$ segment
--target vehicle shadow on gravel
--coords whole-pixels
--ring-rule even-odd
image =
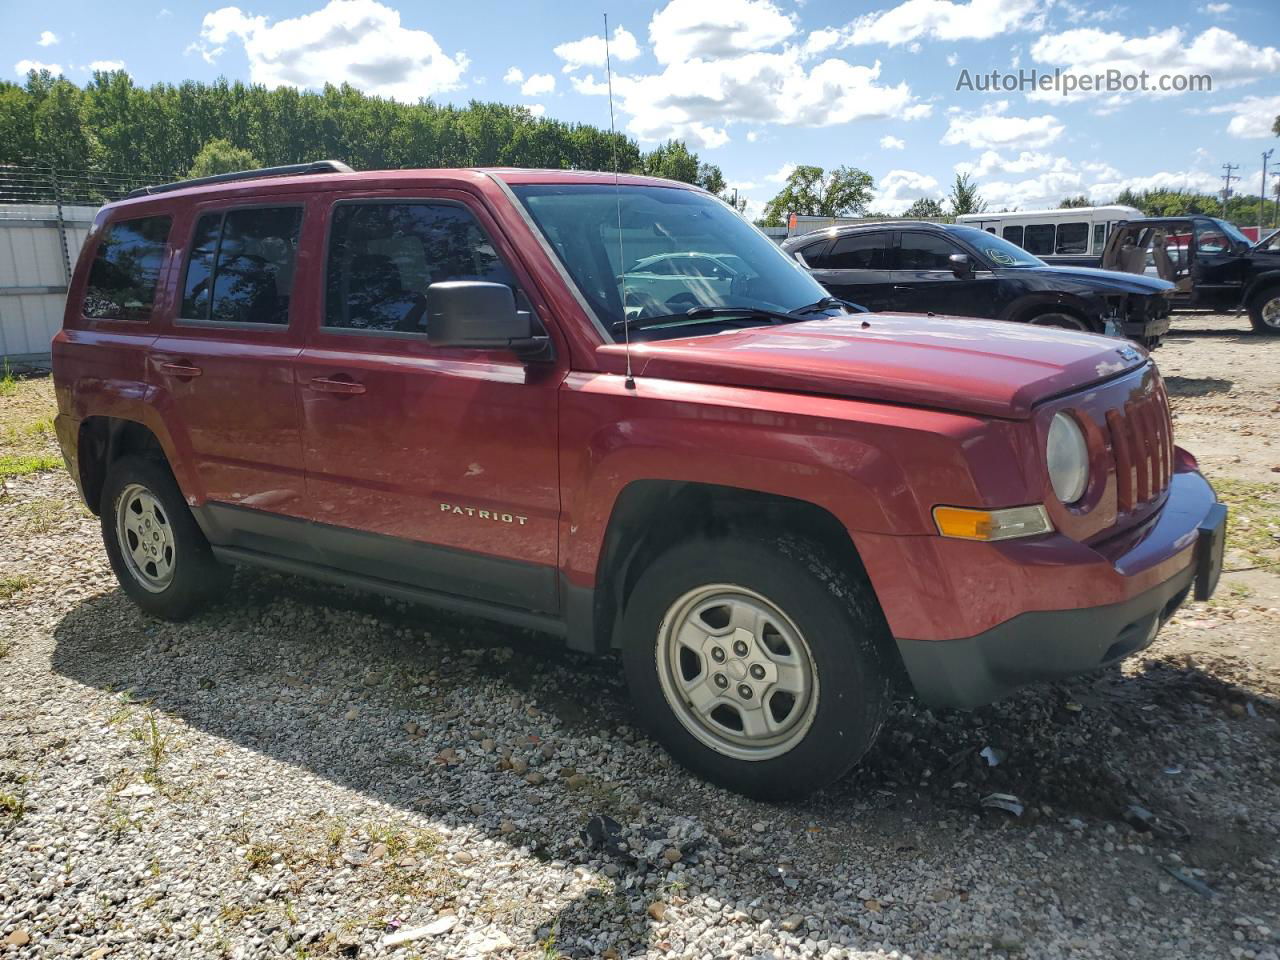
[[[117,590],[79,603],[56,626],[53,667],[61,675],[113,694],[122,692],[194,727],[412,813],[463,820],[487,836],[544,861],[563,860],[601,870],[600,883],[558,907],[541,925],[566,956],[600,955],[605,930],[619,951],[670,948],[663,912],[686,910],[687,897],[713,887],[696,872],[715,868],[718,899],[739,905],[742,918],[716,922],[784,925],[802,938],[821,922],[868,946],[885,942],[892,929],[869,874],[911,860],[943,880],[980,836],[1017,860],[1029,828],[1072,832],[1108,824],[1174,851],[1209,871],[1238,869],[1242,858],[1271,856],[1274,840],[1256,836],[1249,825],[1215,811],[1246,784],[1234,769],[1258,742],[1222,753],[1231,728],[1274,727],[1280,703],[1217,679],[1195,664],[1149,659],[1123,673],[1117,668],[1065,685],[1036,688],[974,712],[933,712],[901,703],[875,748],[856,772],[807,802],[773,807],[726,793],[674,769],[662,750],[637,733],[616,661],[581,657],[538,635],[271,574],[239,571],[231,599],[194,621],[177,625],[148,620]],[[548,736],[527,738],[561,751],[543,756],[524,744],[533,772],[546,771],[533,810],[551,822],[546,828],[503,833],[503,805],[521,772],[494,756],[471,756],[493,716],[471,715],[460,704],[497,702],[514,705],[503,735],[509,743],[524,717],[555,717]],[[305,735],[275,731],[252,707],[285,687],[326,706],[311,711]],[[584,851],[578,832],[597,813],[613,818],[624,832]],[[341,719],[346,705],[358,694],[378,723],[362,728],[356,749]],[[463,804],[452,752],[462,769],[496,801]],[[1008,795],[1019,812],[982,805],[993,794]],[[661,859],[672,845],[683,853],[682,874]],[[1275,753],[1275,734],[1257,733],[1263,752]],[[853,863],[862,878],[840,892]],[[1042,867],[1029,860],[1028,878]],[[1169,910],[1193,909],[1180,900]]]

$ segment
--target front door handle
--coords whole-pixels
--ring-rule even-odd
[[[160,369],[164,374],[180,378],[192,378],[202,376],[202,369],[187,362],[165,362],[160,364]]]
[[[316,392],[329,393],[348,396],[364,394],[366,390],[364,385],[350,380],[316,377],[309,381],[310,388]]]
[[[894,285],[892,289],[896,292],[911,292],[914,288],[910,286],[900,285]]]

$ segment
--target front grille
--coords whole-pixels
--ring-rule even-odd
[[[1162,384],[1157,380],[1154,389],[1142,396],[1127,401],[1122,408],[1109,410],[1106,415],[1117,480],[1117,509],[1122,512],[1130,511],[1157,498],[1167,489],[1172,475],[1174,444],[1166,394]]]

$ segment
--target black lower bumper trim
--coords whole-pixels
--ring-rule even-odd
[[[1120,603],[1098,607],[1025,613],[971,638],[941,641],[897,640],[898,648],[917,697],[927,705],[969,708],[992,702],[1027,683],[1061,679],[1106,666],[1149,646],[1163,624],[1190,594],[1197,571],[1194,563],[1172,578],[1147,591]]]

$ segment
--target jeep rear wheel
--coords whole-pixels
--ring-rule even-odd
[[[216,561],[165,463],[139,456],[127,456],[112,465],[105,480],[100,515],[104,542],[111,565],[123,590],[148,614],[176,621],[187,618],[228,585],[231,570]]]
[[[1275,336],[1280,335],[1280,286],[1273,286],[1259,292],[1249,299],[1248,309],[1252,325],[1255,331],[1261,334]]]
[[[800,798],[841,777],[867,752],[882,726],[892,697],[886,656],[891,640],[866,578],[846,572],[818,544],[785,536],[769,541],[736,537],[680,543],[652,562],[640,577],[624,611],[623,653],[628,682],[640,719],[677,760],[703,778],[759,799]]]

